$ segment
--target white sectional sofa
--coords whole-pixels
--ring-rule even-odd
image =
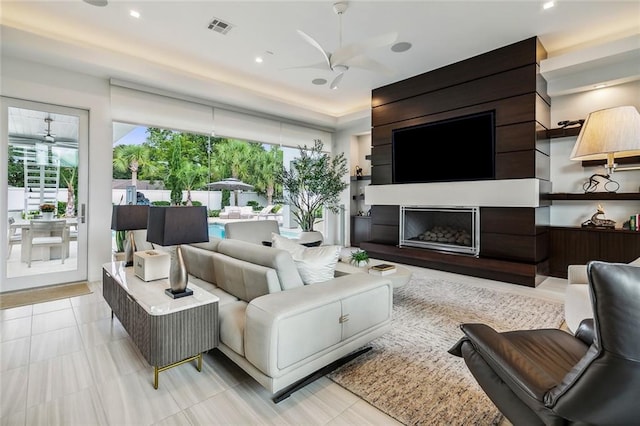
[[[328,281],[304,285],[290,252],[234,239],[213,239],[208,243],[181,246],[191,279],[220,297],[219,310],[220,344],[218,349],[272,393],[275,400],[297,382],[333,362],[357,350],[389,330],[391,324],[393,288],[389,279],[368,274],[356,274],[341,276]]]
[[[593,313],[591,297],[589,292],[588,279],[586,265],[569,265],[568,270],[568,283],[565,295],[565,320],[570,331],[574,333],[576,332],[581,321],[588,318],[593,318]],[[640,257],[628,264],[640,267]]]

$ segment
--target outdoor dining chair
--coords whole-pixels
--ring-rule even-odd
[[[40,220],[31,220],[28,229],[25,229],[24,242],[26,244],[27,258],[27,262],[29,269],[31,265],[34,247],[60,247],[62,265],[67,257],[67,250],[69,238],[69,230],[65,220],[44,221]]]

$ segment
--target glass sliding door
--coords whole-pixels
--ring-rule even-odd
[[[8,230],[2,235],[2,279],[1,292],[87,280],[87,222],[88,166],[88,111],[3,97],[1,101],[2,157],[2,199],[0,217]]]

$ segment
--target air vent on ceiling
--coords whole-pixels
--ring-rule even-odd
[[[210,23],[208,25],[208,29],[220,33],[224,35],[228,33],[233,27],[233,25],[227,22],[225,22],[219,19],[214,17]]]

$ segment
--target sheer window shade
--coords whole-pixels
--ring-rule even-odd
[[[195,133],[210,134],[214,132],[215,136],[280,145],[294,148],[304,145],[311,146],[315,138],[323,141],[325,150],[330,151],[332,144],[332,133],[304,126],[281,122],[276,119],[265,118],[247,113],[239,112],[163,95],[111,84],[111,104],[113,121]]]
[[[210,134],[213,129],[213,115],[211,106],[204,105],[142,91],[111,85],[111,105],[113,121],[136,124],[194,133]]]

